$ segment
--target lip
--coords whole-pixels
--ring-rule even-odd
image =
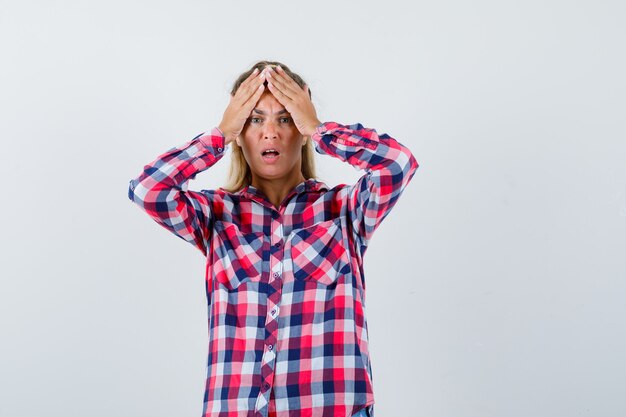
[[[276,163],[279,159],[281,155],[281,150],[275,147],[267,146],[261,150],[260,154],[263,161],[268,164],[272,164]],[[274,155],[272,154],[268,156],[263,155],[263,154],[266,150],[270,150],[270,149],[274,150],[278,152],[278,155]]]
[[[278,155],[265,156],[261,154],[261,158],[265,163],[269,164],[273,164],[277,162],[281,156],[280,152]]]
[[[280,156],[281,152],[280,149],[279,149],[275,147],[268,147],[270,146],[263,148],[260,153],[261,153],[261,156],[263,156],[263,153],[268,150],[273,150],[277,151]]]

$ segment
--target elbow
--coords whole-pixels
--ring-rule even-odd
[[[416,159],[412,153],[407,149],[407,151],[409,155],[409,161],[407,169],[408,170],[408,174],[411,178],[417,169],[418,169],[419,165]]]
[[[149,188],[146,188],[145,183],[141,181],[141,178],[138,178],[130,180],[128,188],[128,198],[138,206],[144,207],[152,202],[150,200],[154,198],[153,194]]]
[[[133,179],[131,180],[130,180],[128,188],[128,198],[132,201],[134,201],[135,180]]]
[[[394,190],[402,189],[406,186],[413,176],[418,166],[417,161],[409,149],[399,144],[384,160],[383,168],[378,172],[376,185],[379,187],[387,186]]]
[[[399,182],[406,183],[410,180],[419,166],[418,162],[412,153],[406,146],[400,145],[400,148],[398,150],[398,154],[395,160],[394,167],[394,175],[398,180]]]

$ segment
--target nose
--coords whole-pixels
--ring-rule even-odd
[[[276,131],[276,127],[275,122],[271,121],[267,121],[264,125],[263,135],[264,139],[272,139],[277,137]]]

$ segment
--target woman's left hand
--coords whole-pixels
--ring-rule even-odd
[[[291,115],[298,130],[305,136],[310,136],[315,132],[315,128],[321,123],[317,117],[315,109],[309,95],[308,87],[306,83],[302,89],[280,66],[275,67],[265,67],[266,79],[268,83],[269,90]]]

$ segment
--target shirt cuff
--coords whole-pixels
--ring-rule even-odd
[[[335,122],[322,122],[321,124],[316,127],[315,132],[314,134],[318,134],[318,135],[322,136],[326,134],[332,134],[333,130],[339,127],[341,127],[341,125]]]
[[[206,148],[213,151],[214,154],[224,153],[229,146],[225,144],[225,137],[218,127],[215,127],[210,130],[206,132],[198,137],[199,142]]]

